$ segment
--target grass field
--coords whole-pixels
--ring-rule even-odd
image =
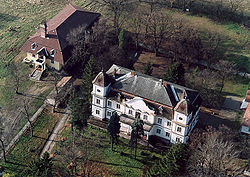
[[[54,126],[58,119],[57,117],[51,115],[50,110],[46,109],[38,116],[36,123],[35,121],[34,126],[34,135],[32,138],[30,134],[30,130],[29,130],[23,135],[21,137],[17,144],[16,144],[14,149],[7,155],[7,159],[8,163],[1,162],[0,165],[4,167],[5,168],[5,172],[8,173],[15,175],[20,175],[25,166],[32,160],[36,157],[39,156],[42,149],[51,131],[53,130]]]
[[[113,153],[110,149],[109,137],[106,132],[93,127],[89,126],[87,130],[85,131],[83,136],[87,139],[91,139],[95,144],[93,148],[95,148],[94,157],[93,155],[92,160],[96,162],[96,166],[103,172],[109,172],[107,173],[103,173],[107,176],[137,177],[142,175],[144,168],[159,159],[160,155],[154,152],[150,152],[150,148],[140,145],[138,145],[137,160],[134,160],[133,156],[130,156],[130,149],[128,146],[128,140],[123,138],[119,138],[119,145],[114,145],[114,149]],[[60,139],[65,138],[68,140],[71,138],[71,128],[66,128],[63,133]],[[59,166],[62,159],[62,157],[56,155],[55,158],[58,163]],[[60,143],[57,143],[54,151],[60,152]]]

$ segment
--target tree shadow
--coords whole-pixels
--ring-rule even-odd
[[[19,166],[26,167],[28,166],[24,164],[23,164],[16,160],[15,161],[11,160],[12,161],[8,160],[7,161],[6,163]]]
[[[19,17],[13,16],[8,14],[0,13],[0,20],[1,18],[0,29],[5,25],[1,25],[6,23],[8,22],[13,21],[14,21],[20,18],[17,18]]]
[[[141,167],[137,167],[128,165],[114,164],[116,163],[105,162],[96,160],[90,160],[90,161],[104,164],[108,165],[117,166],[125,167],[139,169],[143,169]]]

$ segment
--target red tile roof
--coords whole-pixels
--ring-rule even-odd
[[[36,54],[41,48],[46,47],[46,48],[49,52],[53,49],[55,49],[56,53],[54,57],[54,60],[60,62],[58,63],[64,64],[64,60],[62,51],[67,47],[68,43],[66,39],[66,38],[68,34],[71,30],[80,26],[85,26],[86,28],[94,22],[101,15],[98,13],[90,12],[75,6],[69,4],[61,11],[55,16],[51,19],[46,22],[47,26],[48,38],[43,38],[39,35],[41,34],[40,29],[30,38],[28,39],[21,49],[21,50],[34,54]],[[31,46],[34,42],[38,45],[35,50],[31,50]]]
[[[246,95],[245,101],[248,102],[250,102],[250,95]]]

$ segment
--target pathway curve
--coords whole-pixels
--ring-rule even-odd
[[[54,129],[52,134],[51,134],[44,147],[40,155],[41,158],[45,152],[46,152],[50,153],[52,150],[56,142],[57,138],[61,133],[67,120],[68,120],[70,114],[70,110],[68,109],[67,108],[63,114],[62,112],[63,117],[61,119],[56,125]]]

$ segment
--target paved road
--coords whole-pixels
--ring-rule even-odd
[[[227,95],[223,105],[223,108],[228,109],[235,110],[239,110],[240,108],[240,106],[243,100],[243,98],[235,96],[233,96],[229,95],[228,97]]]
[[[62,113],[62,117],[60,121],[59,121],[54,129],[52,134],[51,134],[42,151],[40,155],[41,158],[45,152],[51,153],[52,150],[56,142],[57,138],[61,133],[67,120],[68,120],[70,114],[70,110],[66,109],[65,112],[66,113]]]

